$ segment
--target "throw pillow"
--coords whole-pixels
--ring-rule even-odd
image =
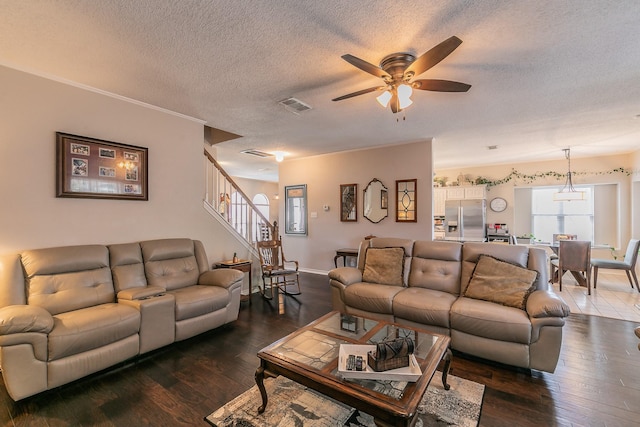
[[[486,255],[481,255],[477,263],[470,281],[464,295],[466,297],[488,301],[524,310],[526,306],[526,301],[528,297],[535,289],[535,281],[537,277],[537,271],[529,270],[513,264],[499,260],[493,257]]]
[[[369,248],[366,253],[365,258],[365,262],[363,274],[363,281],[373,283],[395,286],[403,286],[404,260],[405,253],[403,248],[397,246],[392,248]]]

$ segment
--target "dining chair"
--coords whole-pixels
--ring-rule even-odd
[[[299,266],[298,261],[288,260],[286,259],[283,251],[281,238],[265,241],[260,241],[256,243],[260,261],[263,285],[260,290],[263,297],[267,299],[272,299],[274,286],[287,295],[300,295],[300,291],[299,274],[298,270]],[[289,291],[290,288],[295,290]]]
[[[594,290],[597,285],[597,277],[599,268],[609,269],[624,270],[626,273],[632,289],[635,281],[635,285],[639,293],[640,292],[640,288],[635,270],[635,268],[640,248],[640,240],[636,239],[631,239],[628,244],[626,252],[623,260],[593,259],[591,261],[594,273],[593,284]],[[633,276],[634,281],[631,280]]]
[[[562,277],[567,271],[571,271],[578,280],[580,274],[584,273],[584,277],[589,296],[591,293],[591,241],[565,240],[559,240],[558,258],[551,261],[551,277],[553,277],[556,268],[558,271],[558,276],[559,290],[562,291]]]

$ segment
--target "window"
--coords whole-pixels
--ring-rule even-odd
[[[531,188],[531,223],[532,234],[539,240],[552,243],[554,234],[565,234],[576,235],[578,239],[594,242],[594,186],[575,186],[576,190],[585,191],[587,200],[581,201],[554,201],[553,196],[558,188]]]

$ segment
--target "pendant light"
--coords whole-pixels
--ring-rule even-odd
[[[568,163],[568,171],[566,175],[566,181],[564,187],[558,192],[554,193],[553,200],[556,201],[579,201],[586,200],[586,191],[579,191],[574,188],[572,181],[572,176],[570,160],[570,148],[563,149],[563,150]]]

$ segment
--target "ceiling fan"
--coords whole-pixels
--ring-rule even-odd
[[[385,85],[368,88],[332,99],[332,101],[338,101],[376,91],[384,91],[377,99],[385,108],[389,103],[393,114],[401,111],[412,103],[410,97],[413,89],[443,92],[467,92],[472,85],[454,81],[430,79],[413,79],[436,65],[454,51],[463,42],[458,37],[452,36],[417,58],[413,55],[408,53],[395,53],[385,56],[381,61],[379,67],[347,53],[341,57],[346,61],[362,70],[384,80]]]

